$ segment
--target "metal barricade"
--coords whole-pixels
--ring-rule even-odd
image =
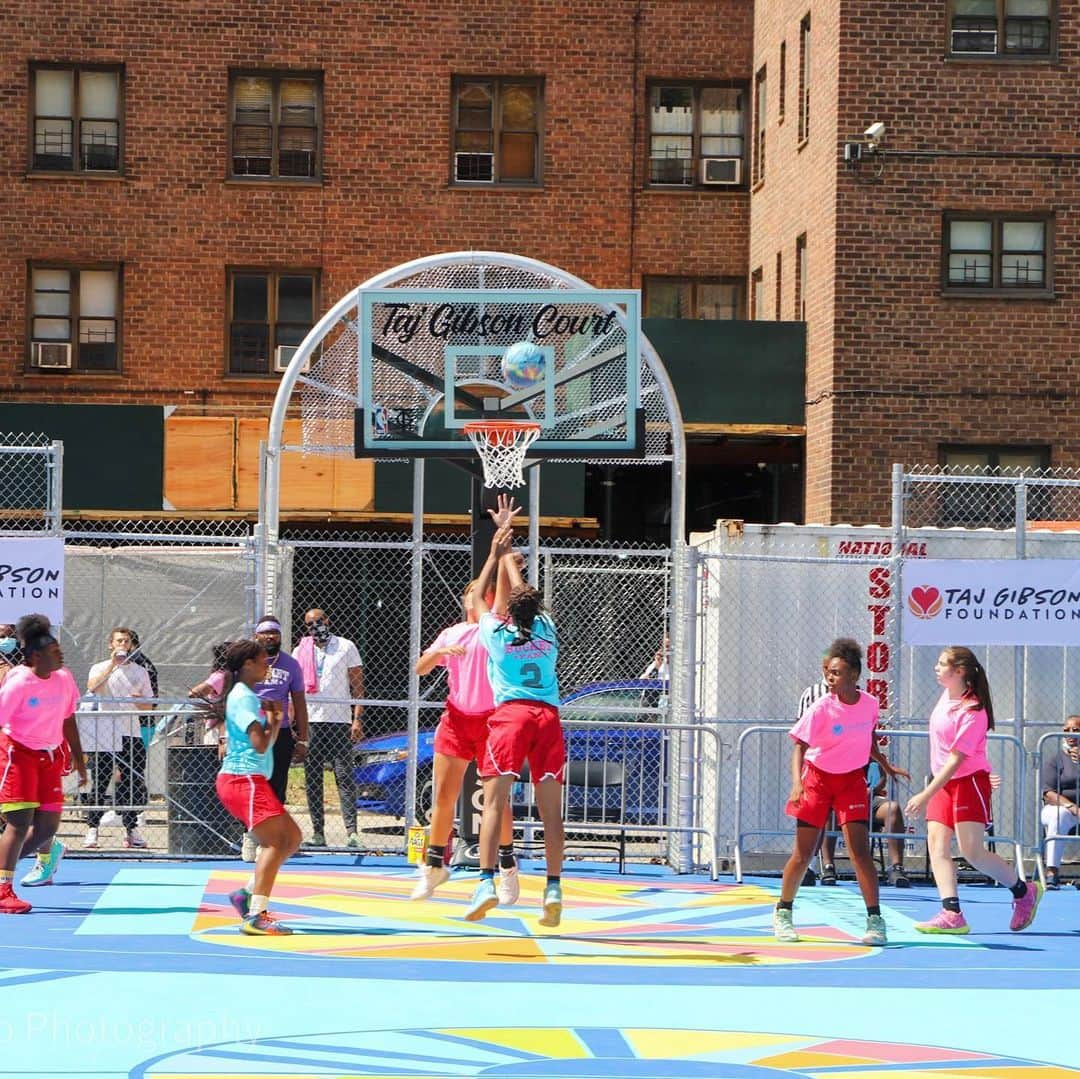
[[[760,725],[747,728],[739,737],[736,750],[734,863],[736,881],[741,882],[748,837],[783,837],[789,849],[794,824],[784,814],[789,777],[790,726]],[[1027,778],[1027,758],[1020,740],[1016,736],[990,733],[987,750],[994,772],[1002,780],[995,794],[998,807],[989,844],[1011,846],[1017,867],[1023,866],[1024,807]],[[911,793],[915,793],[929,777],[929,738],[927,730],[879,730],[876,736],[889,738],[889,761],[912,774]],[[909,822],[904,833],[873,831],[873,837],[926,843],[926,831]],[[766,786],[767,772],[762,762],[776,763]],[[776,853],[778,843],[765,853]]]
[[[1035,861],[1040,880],[1047,884],[1047,867],[1061,865],[1059,854],[1061,845],[1080,842],[1080,809],[1077,809],[1076,788],[1070,786],[1071,793],[1063,794],[1062,774],[1064,761],[1068,756],[1070,742],[1077,743],[1078,735],[1060,731],[1043,734],[1038,740],[1033,759],[1033,805],[1036,824]],[[1046,804],[1044,799],[1047,792],[1053,792],[1063,804]],[[1052,772],[1056,781],[1047,787]],[[1052,761],[1055,767],[1046,768]]]

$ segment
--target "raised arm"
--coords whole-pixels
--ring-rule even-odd
[[[473,609],[478,619],[492,611],[487,602],[486,594],[491,585],[491,580],[497,564],[501,564],[502,555],[509,550],[512,539],[512,531],[508,525],[497,529],[492,539],[491,549],[478,577],[472,593]],[[495,614],[501,612],[497,591],[495,605]],[[499,578],[501,584],[502,577],[501,568]]]

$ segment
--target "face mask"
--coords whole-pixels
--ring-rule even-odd
[[[17,645],[17,640],[13,637],[4,637],[0,639],[0,654],[10,655],[16,651]]]
[[[319,644],[325,644],[329,639],[331,635],[329,627],[325,622],[318,621],[310,626],[311,635]]]

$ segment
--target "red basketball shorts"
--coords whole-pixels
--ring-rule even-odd
[[[482,761],[489,734],[488,723],[493,711],[474,714],[460,712],[448,700],[434,736],[434,752],[447,756],[469,761]]]
[[[285,809],[272,790],[268,781],[263,775],[238,775],[219,773],[216,782],[216,790],[222,804],[228,812],[243,824],[246,830],[250,831],[266,820],[285,813]]]
[[[557,707],[539,701],[519,699],[498,705],[488,722],[489,731],[486,750],[479,763],[479,774],[485,778],[509,774],[520,776],[527,759],[533,784],[553,778],[562,783],[566,759],[565,741]]]
[[[940,823],[954,830],[957,822],[974,822],[987,826],[992,822],[990,773],[982,771],[949,780],[944,787],[931,797],[926,807],[926,820]]]
[[[21,808],[38,808],[47,812],[60,812],[63,807],[62,778],[65,766],[65,754],[60,746],[50,751],[27,748],[0,731],[0,807]]]
[[[790,801],[785,805],[785,812],[800,821],[817,828],[824,828],[831,811],[835,811],[839,825],[859,821],[868,822],[870,818],[870,795],[864,768],[840,774],[824,772],[810,762],[806,762],[803,771],[803,796],[797,804]]]

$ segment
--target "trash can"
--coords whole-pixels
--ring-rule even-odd
[[[167,753],[168,844],[171,854],[231,856],[238,851],[244,833],[241,824],[224,809],[217,796],[215,785],[219,764],[217,746],[169,744]]]

